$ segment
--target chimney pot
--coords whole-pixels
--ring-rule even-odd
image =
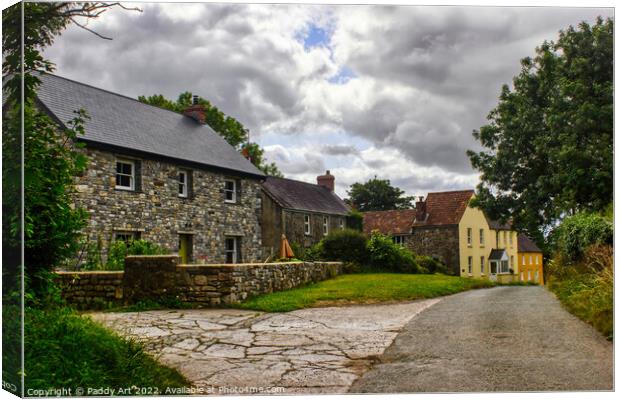
[[[198,105],[198,95],[193,95],[193,99],[192,104],[194,105]]]
[[[416,214],[416,222],[421,222],[425,221],[427,217],[426,208],[426,201],[424,201],[424,197],[423,196],[419,196],[415,206]]]
[[[317,176],[317,184],[321,186],[323,186],[327,188],[331,191],[333,192],[335,188],[335,176],[331,175],[329,170],[327,170],[325,175],[319,176]]]

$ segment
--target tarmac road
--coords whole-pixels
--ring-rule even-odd
[[[379,363],[352,384],[349,392],[369,393],[524,391],[613,390],[613,344],[588,325],[564,310],[557,299],[543,287],[521,286],[506,286],[489,289],[474,290],[446,297],[411,320],[381,357]]]

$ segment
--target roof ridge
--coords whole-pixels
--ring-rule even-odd
[[[427,195],[434,194],[445,194],[460,193],[464,193],[468,192],[475,193],[475,190],[473,189],[467,189],[463,190],[457,190],[447,191],[431,192],[427,193]]]
[[[268,179],[275,179],[286,180],[298,183],[300,183],[313,186],[314,187],[320,187],[324,189],[328,189],[328,188],[321,185],[315,183],[311,183],[299,180],[283,177],[272,176],[268,176]]]
[[[173,113],[176,115],[184,116],[181,113],[164,108],[149,104],[143,102],[135,98],[119,93],[109,90],[98,87],[82,82],[62,76],[43,71],[39,71],[39,73],[48,75],[57,78],[65,80],[70,82],[84,86],[100,91],[133,101],[145,106],[160,109],[169,112]]]

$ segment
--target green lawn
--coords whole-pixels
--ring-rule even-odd
[[[328,280],[303,287],[274,293],[251,298],[238,306],[242,308],[272,312],[282,312],[311,307],[351,304],[360,304],[421,299],[453,294],[470,289],[492,287],[493,283],[487,280],[469,279],[439,274],[430,275],[422,274],[361,273],[344,275]]]

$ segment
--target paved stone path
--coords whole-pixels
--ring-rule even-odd
[[[512,287],[474,290],[446,297],[439,303],[423,312],[406,326],[369,372],[355,382],[349,392],[374,393],[518,391],[558,391],[613,390],[613,345],[591,327],[566,311],[552,293],[542,287]]]
[[[392,342],[402,328],[418,313],[439,301],[439,298],[407,303],[342,307],[315,308],[283,313],[264,313],[252,311],[227,309],[149,311],[130,313],[91,313],[92,318],[125,335],[142,341],[149,352],[156,356],[162,363],[176,368],[197,387],[217,393],[281,393],[345,393],[354,381],[370,368],[372,364]],[[264,391],[273,387],[280,390]]]

